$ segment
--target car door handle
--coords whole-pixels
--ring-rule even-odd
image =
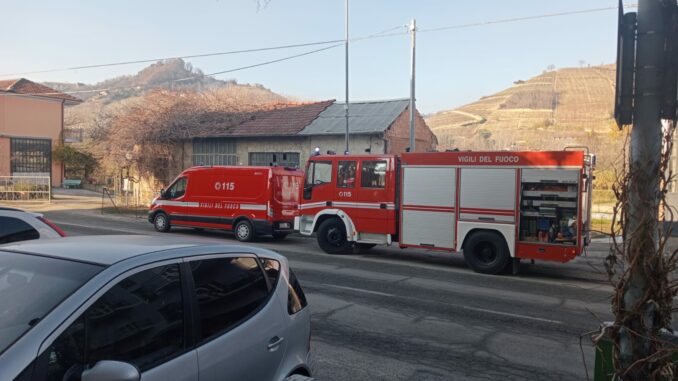
[[[281,344],[284,340],[284,338],[282,337],[274,336],[269,342],[268,346],[267,346],[269,350],[273,350]]]

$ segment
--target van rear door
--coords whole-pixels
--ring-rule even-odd
[[[285,170],[283,171],[274,171],[272,178],[272,186],[273,192],[271,205],[272,209],[271,215],[274,221],[293,221],[294,217],[299,214],[298,208],[300,191],[303,179],[303,175],[301,171],[295,170]]]

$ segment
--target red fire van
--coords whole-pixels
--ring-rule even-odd
[[[300,186],[303,180],[303,170],[280,167],[229,166],[214,166],[210,167],[194,167],[184,170],[161,195],[154,199],[150,207],[148,218],[158,232],[167,232],[172,226],[232,230],[239,241],[251,241],[258,235],[271,235],[275,238],[281,239],[294,230],[294,219],[298,214],[298,203]]]

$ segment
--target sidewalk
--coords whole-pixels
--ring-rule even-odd
[[[108,198],[104,198],[103,202],[104,212],[102,216],[102,194],[98,192],[82,189],[53,188],[53,197],[51,202],[0,202],[1,206],[12,207],[25,210],[37,212],[44,212],[67,211],[73,214],[81,214],[91,216],[96,215],[102,217],[117,219],[132,219],[137,220],[146,218],[146,213],[148,209],[146,207],[137,209],[135,217],[135,209],[129,209],[119,208],[117,212]]]

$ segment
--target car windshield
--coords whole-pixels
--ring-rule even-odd
[[[35,325],[51,310],[73,292],[100,271],[102,267],[96,265],[39,256],[0,251],[0,354]]]

